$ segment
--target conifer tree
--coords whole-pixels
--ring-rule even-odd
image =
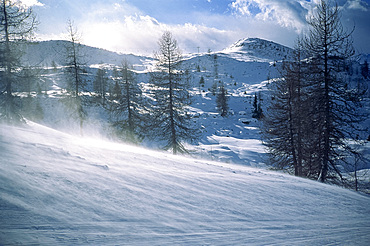
[[[227,95],[228,94],[226,88],[225,88],[223,83],[220,84],[218,92],[217,94],[216,101],[217,108],[220,113],[220,114],[222,117],[226,117],[228,113],[229,108],[228,103],[228,99],[229,99]]]
[[[111,93],[111,95],[110,95],[112,100],[119,100],[120,97],[121,99],[122,94],[122,90],[118,82],[118,80],[115,80],[115,83]]]
[[[314,123],[310,121],[309,113],[312,105],[308,105],[308,93],[307,88],[309,88],[307,62],[303,62],[302,46],[299,39],[293,54],[292,61],[285,61],[281,73],[282,79],[273,84],[271,89],[273,98],[263,121],[264,125],[263,127],[264,143],[268,148],[272,163],[279,168],[287,170],[293,169],[295,176],[309,176],[310,171],[305,172],[304,167],[308,170],[309,162],[305,163],[305,155],[310,161],[313,157],[307,155],[309,146],[313,143],[309,138],[312,133],[304,134],[307,131],[313,131],[312,126]],[[254,105],[257,106],[257,100],[255,100]]]
[[[369,77],[369,68],[367,60],[365,60],[363,64],[361,66],[361,73],[365,80],[366,79]]]
[[[199,82],[199,86],[200,88],[205,86],[205,81],[203,76],[202,75]]]
[[[112,114],[111,121],[113,126],[117,131],[118,135],[122,136],[126,141],[137,144],[143,139],[144,135],[143,130],[144,132],[145,111],[144,102],[141,89],[137,82],[131,65],[125,60],[117,71],[116,73],[115,84],[110,98],[109,109]]]
[[[356,136],[360,131],[360,122],[364,119],[364,115],[360,114],[358,110],[361,106],[362,90],[348,79],[347,68],[350,63],[350,58],[353,54],[352,42],[350,33],[344,31],[340,23],[340,15],[338,7],[332,5],[327,1],[322,0],[316,7],[314,14],[309,21],[310,29],[307,35],[296,49],[293,61],[284,63],[283,79],[275,84],[274,98],[268,111],[268,115],[265,120],[265,127],[264,131],[266,143],[275,162],[279,168],[288,169],[293,168],[295,175],[318,179],[324,183],[328,178],[333,179],[342,178],[339,166],[345,167],[350,155],[357,154],[347,140],[358,141]],[[308,55],[303,57],[303,51]]]
[[[100,100],[102,105],[104,106],[107,92],[108,80],[110,79],[108,79],[106,70],[102,67],[101,67],[97,70],[93,84],[94,91],[97,95],[97,96]]]
[[[159,45],[159,50],[155,55],[158,61],[157,66],[158,72],[151,73],[154,86],[153,91],[155,100],[154,105],[154,125],[157,132],[157,136],[166,142],[164,149],[170,149],[174,154],[186,152],[183,142],[185,141],[195,139],[197,131],[191,126],[191,117],[186,106],[190,105],[190,95],[188,89],[188,84],[184,81],[183,74],[180,67],[182,58],[181,52],[175,40],[170,32],[164,32],[164,33],[158,43]]]
[[[322,141],[317,153],[321,160],[318,180],[325,182],[328,177],[332,177],[336,174],[342,178],[338,165],[345,159],[345,151],[351,148],[345,139],[353,137],[350,134],[356,132],[356,126],[362,118],[357,112],[358,102],[351,100],[351,94],[356,90],[351,90],[351,86],[345,78],[346,72],[346,65],[354,54],[353,43],[351,36],[352,32],[345,31],[341,23],[341,14],[338,6],[331,1],[321,0],[316,7],[314,13],[308,22],[310,29],[304,41],[304,47],[313,59],[313,63],[317,64],[316,89],[313,100],[319,103],[319,110],[317,113],[321,129],[320,135],[316,137]]]
[[[262,113],[261,98],[258,98],[257,93],[255,93],[253,104],[253,108],[252,117],[257,119],[261,119],[263,114]]]
[[[84,91],[86,84],[84,77],[84,69],[83,71],[84,64],[82,60],[83,56],[80,50],[81,46],[80,41],[80,36],[76,28],[70,19],[67,24],[67,28],[69,41],[65,46],[66,58],[66,67],[65,72],[67,83],[67,93],[63,101],[71,112],[71,116],[79,121],[80,130],[81,136],[83,133],[83,124],[87,116],[87,114],[83,107],[83,97],[82,92]]]

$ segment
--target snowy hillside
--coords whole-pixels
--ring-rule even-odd
[[[259,38],[246,38],[238,41],[229,47],[222,51],[223,52],[228,54],[232,54],[236,59],[240,59],[244,61],[254,61],[252,60],[259,61],[280,61],[288,59],[293,55],[293,49],[276,43],[271,41],[264,40]]]
[[[253,102],[254,96],[258,95],[263,110],[266,111],[270,98],[268,89],[270,84],[280,77],[278,70],[281,65],[281,61],[291,55],[292,49],[273,42],[256,38],[249,38],[240,40],[223,51],[185,55],[181,67],[190,74],[187,79],[192,88],[193,101],[191,109],[202,133],[197,144],[186,147],[196,155],[204,158],[261,167],[265,166],[265,151],[260,140],[259,132],[260,122],[252,118]],[[47,41],[31,44],[27,47],[24,58],[25,62],[44,67],[41,76],[41,88],[44,94],[36,96],[44,113],[43,119],[39,123],[61,130],[73,131],[79,127],[70,124],[65,108],[60,101],[66,85],[63,68],[58,65],[64,64],[65,41]],[[119,65],[125,57],[135,66],[137,82],[141,84],[144,91],[149,88],[150,78],[149,74],[155,61],[153,58],[120,54],[82,45],[83,60],[87,62],[88,67],[83,77],[87,82],[86,90],[90,92],[93,90],[93,82],[100,64]],[[85,125],[96,126],[96,131],[106,135],[107,118],[109,117],[102,107],[91,105],[87,110],[89,118]],[[224,84],[229,96],[228,105],[230,109],[228,117],[221,117],[216,106],[215,88],[219,87],[220,83]],[[105,66],[108,76],[112,79],[112,66]],[[109,88],[113,87],[114,80],[110,80]],[[57,68],[52,67],[53,62],[57,64]],[[204,84],[199,84],[203,77]],[[151,146],[156,144],[147,144]]]
[[[25,45],[25,53],[22,58],[24,63],[32,66],[51,67],[53,63],[58,66],[63,66],[65,63],[65,51],[68,46],[69,42],[61,40],[54,40],[50,41],[34,42]],[[89,66],[99,64],[120,65],[125,58],[128,61],[133,64],[136,70],[141,71],[146,69],[146,64],[150,63],[154,59],[147,57],[139,56],[131,54],[120,54],[102,49],[92,47],[84,45],[81,45],[80,54],[82,55],[81,59],[85,64]]]
[[[252,103],[255,93],[259,93],[263,100],[267,100],[266,87],[274,78],[278,77],[277,66],[274,60],[269,60],[261,53],[258,60],[244,59],[235,59],[234,52],[217,52],[185,56],[182,69],[187,69],[190,73],[189,82],[192,88],[193,100],[191,107],[202,133],[199,144],[187,147],[195,154],[204,158],[244,164],[252,166],[264,166],[263,161],[265,151],[259,139],[258,132],[259,122],[252,118]],[[63,105],[59,102],[66,84],[63,69],[60,65],[64,63],[64,54],[66,41],[49,41],[30,44],[27,48],[24,61],[34,65],[45,66],[41,76],[41,89],[46,93],[36,96],[44,112],[44,116],[40,123],[58,129],[70,132],[77,127],[70,124]],[[87,46],[82,46],[84,56],[84,60],[88,61],[85,77],[88,92],[93,90],[92,86],[99,63],[117,65],[125,58],[132,58],[131,62],[137,72],[136,79],[144,87],[151,80],[148,73],[151,69],[154,61],[152,58],[123,55]],[[215,96],[211,89],[220,82],[224,83],[229,93],[229,101],[230,113],[228,117],[224,118],[220,116],[217,110]],[[94,105],[87,109],[89,118],[87,125],[95,126],[102,134],[106,133],[107,115],[103,110]],[[112,66],[104,66],[108,71],[108,76],[112,76]],[[205,82],[202,86],[198,83],[203,76]],[[58,67],[53,69],[53,61]]]
[[[348,190],[274,172],[244,166],[183,158],[97,139],[75,137],[30,122],[28,127],[12,127],[0,125],[0,151],[2,155],[0,162],[0,244],[5,245],[367,245],[370,241],[370,198]]]

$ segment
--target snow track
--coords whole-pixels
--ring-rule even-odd
[[[2,155],[0,162],[0,245],[166,245],[367,245],[370,241],[370,198],[348,190],[274,172],[244,166],[191,159],[100,140],[75,137],[35,124],[25,127],[11,127],[2,125],[0,129],[0,151]]]

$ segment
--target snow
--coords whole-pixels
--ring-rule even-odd
[[[370,241],[370,197],[349,190],[279,173],[241,165],[181,157],[100,139],[76,137],[30,122],[28,126],[18,127],[0,125],[0,151],[2,155],[0,162],[0,244],[5,245],[196,245],[368,245]],[[210,140],[229,147],[239,140],[229,137],[213,136]],[[262,150],[252,140],[243,144],[250,144],[256,153]]]
[[[246,39],[241,39],[227,48],[222,51],[228,54],[234,58],[241,61],[258,61],[262,62],[277,61],[281,61],[284,59],[289,59],[293,53],[293,49],[276,43],[274,42],[261,39],[257,38],[244,38]]]

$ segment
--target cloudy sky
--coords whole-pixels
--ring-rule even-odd
[[[256,37],[267,39],[292,47],[298,34],[302,33],[307,27],[305,20],[312,10],[314,3],[319,0],[22,0],[25,4],[32,5],[40,23],[37,32],[37,36],[39,40],[56,39],[67,39],[66,30],[67,20],[72,20],[82,36],[82,43],[93,46],[126,53],[130,52],[144,54],[152,54],[157,48],[157,42],[163,32],[167,30],[172,32],[183,52],[204,52],[208,50],[219,51],[241,38]],[[356,26],[354,34],[355,47],[357,51],[370,53],[370,0],[337,0],[342,12],[342,18],[344,26],[350,28]]]

